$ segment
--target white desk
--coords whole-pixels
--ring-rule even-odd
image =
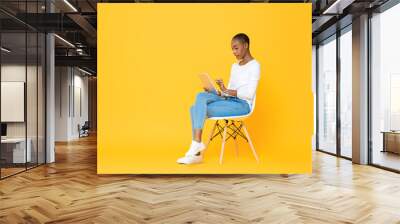
[[[27,159],[26,163],[27,162],[31,162],[31,146],[32,142],[30,138],[27,138],[27,146],[26,155],[25,152],[25,138],[4,138],[6,139],[1,139],[1,143],[2,145],[6,145],[7,147],[10,145],[14,145],[13,150],[13,158],[12,162],[15,163],[25,163],[25,159]]]

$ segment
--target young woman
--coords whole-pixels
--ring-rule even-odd
[[[205,147],[201,140],[204,122],[207,117],[213,117],[236,116],[247,114],[251,111],[252,103],[256,90],[260,76],[260,64],[252,56],[249,49],[250,39],[245,33],[239,33],[232,38],[231,42],[231,46],[234,56],[239,60],[232,65],[229,83],[227,89],[221,79],[215,81],[217,82],[222,92],[212,92],[207,89],[197,95],[195,103],[190,109],[192,124],[192,132],[193,138],[189,149],[184,156],[176,161],[181,164],[192,164],[202,162],[203,157],[202,153]]]

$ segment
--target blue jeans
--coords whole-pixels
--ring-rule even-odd
[[[248,104],[245,100],[240,99],[236,97],[227,97],[227,98],[219,96],[214,93],[202,92],[197,94],[197,95],[195,104],[190,108],[191,117],[192,125],[192,131],[194,135],[194,129],[202,129],[204,125],[204,122],[207,117],[214,117],[235,116],[244,115],[250,113],[250,108]]]

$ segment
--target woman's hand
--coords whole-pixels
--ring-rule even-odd
[[[226,89],[226,87],[225,87],[222,79],[216,79],[216,82],[219,87],[220,87],[221,91],[223,91],[223,93]]]
[[[224,93],[226,95],[230,96],[237,97],[237,90],[234,90],[228,89],[225,87],[222,79],[216,79],[216,82],[220,88],[223,94]],[[219,94],[221,94],[220,92]]]
[[[209,88],[203,87],[204,91],[209,92],[211,91],[208,89]]]
[[[204,91],[208,92],[209,93],[214,92],[210,90],[204,87],[203,86]],[[216,89],[216,93],[214,94],[221,96],[221,92],[217,90]]]

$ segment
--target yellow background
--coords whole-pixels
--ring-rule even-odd
[[[311,173],[311,151],[313,127],[313,102],[311,86],[311,4],[265,4],[261,3],[245,4],[161,4],[152,3],[131,4],[98,4],[98,174],[178,173]],[[201,72],[207,72],[214,78],[221,77],[228,82],[231,65],[236,60],[232,53],[230,45],[232,36],[242,31],[250,36],[250,46],[252,54],[261,64],[261,77],[257,92],[257,101],[254,114],[247,122],[250,134],[260,158],[260,164],[256,163],[248,145],[242,139],[239,148],[239,157],[235,158],[233,141],[227,142],[223,164],[219,165],[218,161],[221,143],[220,139],[213,141],[207,150],[202,164],[186,166],[177,164],[176,160],[186,152],[191,142],[191,126],[189,109],[195,99],[196,94],[202,90],[197,74]],[[203,138],[208,136],[212,122],[207,121]]]

